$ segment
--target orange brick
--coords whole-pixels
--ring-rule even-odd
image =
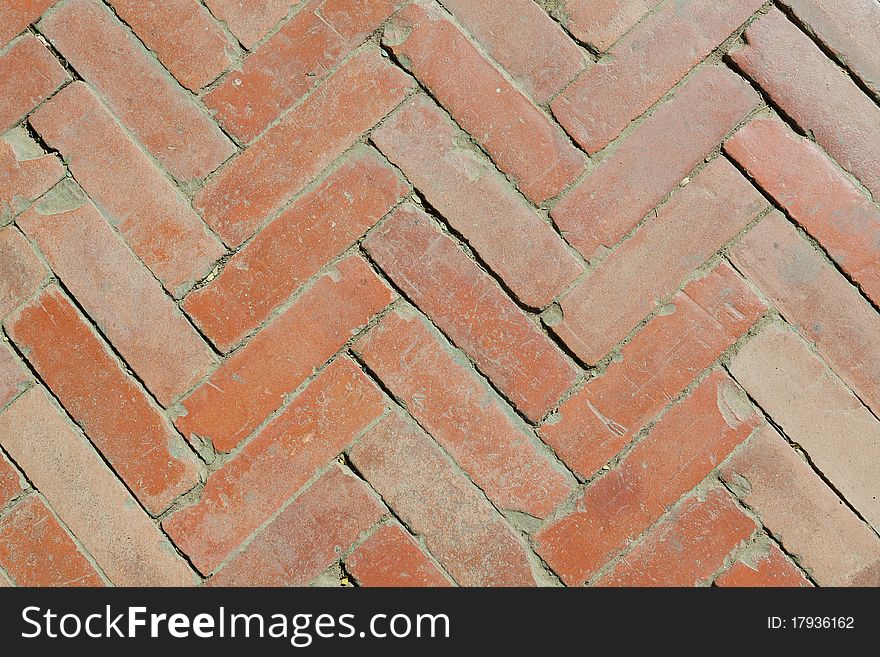
[[[194,487],[199,480],[195,458],[161,413],[159,408],[126,373],[60,290],[52,284],[7,324],[10,337],[19,349],[26,353],[30,363],[138,498],[151,513],[160,514],[178,496]]]
[[[37,291],[44,280],[48,272],[25,237],[12,225],[0,229],[0,319],[5,317]]]
[[[577,39],[586,43],[600,51],[606,50],[641,20],[648,12],[661,3],[661,0],[562,0],[561,5],[555,12],[571,34]]]
[[[19,156],[11,143],[0,139],[0,225],[25,210],[30,203],[49,189],[64,176],[64,167],[55,155],[45,155],[34,157]]]
[[[808,587],[812,585],[775,545],[771,544],[766,554],[757,558],[741,559],[737,561],[725,572],[715,580],[715,586],[738,587]]]
[[[436,5],[416,3],[408,6],[395,15],[382,40],[428,89],[466,131],[484,148],[503,171],[512,175],[525,195],[537,203],[556,195],[579,176],[585,168],[584,156],[569,143],[562,131],[503,76],[443,14]],[[467,75],[459,74],[466,69]]]
[[[345,561],[346,571],[352,575],[360,586],[387,587],[449,587],[450,582],[398,523],[383,525],[363,543],[355,549]]]
[[[3,21],[0,25],[0,48],[4,47],[11,39],[25,30],[29,24],[34,22],[51,6],[59,0],[0,0],[0,13],[3,17]]]
[[[18,395],[32,380],[31,375],[26,371],[18,358],[8,346],[0,344],[0,408],[4,407]]]
[[[0,454],[0,509],[7,505],[10,501],[21,493],[22,489],[22,481],[18,473],[1,452]],[[4,353],[0,350],[0,354]]]
[[[465,364],[453,353],[444,341],[430,330],[421,318],[393,312],[354,345],[354,350],[394,395],[403,400],[411,414],[452,455],[499,509],[522,512],[541,519],[553,512],[572,490],[574,481],[552,463],[548,455],[542,453],[525,425],[508,410],[501,399]]]
[[[26,34],[6,50],[0,57],[0,95],[4,100],[0,110],[0,134],[18,123],[38,105],[51,95],[56,89],[69,79],[67,72],[44,45],[34,35]]]
[[[291,393],[310,375],[345,345],[360,328],[392,301],[393,295],[360,256],[350,256],[338,264],[337,270],[323,276],[289,308],[229,359],[199,388],[183,402],[184,412],[176,420],[177,427],[187,436],[197,435],[211,440],[216,450],[230,451],[257,428],[269,414],[283,403],[285,395]]]
[[[303,0],[205,0],[205,4],[218,19],[226,23],[229,29],[244,46],[250,49],[255,45],[280,21],[287,16],[290,9],[302,3]]]
[[[555,345],[504,293],[495,282],[459,249],[450,237],[446,236],[426,214],[410,203],[399,209],[364,241],[364,248],[401,290],[435,322],[455,344],[471,356],[481,370],[530,419],[539,420],[573,384],[577,376],[577,370]]]

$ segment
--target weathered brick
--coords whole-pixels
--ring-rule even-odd
[[[0,344],[0,408],[4,407],[11,401],[33,380],[30,374],[24,368],[18,357],[14,353],[11,348],[4,344]]]
[[[765,307],[742,279],[727,264],[721,264],[707,276],[690,283],[674,297],[663,313],[652,319],[621,351],[621,358],[612,361],[604,375],[588,381],[584,387],[561,405],[555,418],[541,427],[539,435],[568,466],[585,477],[590,477],[631,441],[635,435],[745,332],[765,312]]]
[[[354,345],[354,350],[386,386],[405,403],[413,416],[451,455],[500,509],[520,512],[542,518],[552,513],[573,489],[573,480],[554,465],[546,454],[542,454],[528,430],[469,366],[453,353],[442,338],[433,333],[420,317],[395,311]]]
[[[304,195],[259,233],[227,262],[224,269],[213,282],[193,292],[186,298],[184,307],[214,343],[225,351],[258,326],[287,298],[325,265],[347,249],[383,216],[408,192],[408,187],[398,174],[380,160],[373,151],[363,151],[354,155],[310,192]]]
[[[38,39],[29,33],[11,45],[0,57],[0,96],[5,100],[0,107],[0,132],[4,132],[19,122],[38,105],[51,95],[56,89],[69,79],[67,72]]]
[[[880,211],[815,144],[797,135],[780,120],[771,118],[759,118],[752,121],[724,144],[725,152],[744,168],[760,187],[778,202],[798,224],[819,241],[841,268],[857,282],[871,299],[880,305],[880,260],[877,256],[880,251]]]
[[[10,337],[52,391],[138,498],[151,513],[158,514],[168,507],[175,497],[191,489],[199,481],[195,458],[158,408],[126,373],[60,290],[52,284],[8,322],[7,329]]]
[[[648,12],[661,3],[661,0],[562,0],[561,5],[555,12],[570,33],[576,38],[600,51],[606,50],[641,20]]]
[[[613,570],[598,580],[597,586],[635,586],[640,587],[673,586],[695,586],[708,583],[716,572],[722,568],[725,558],[741,543],[747,540],[755,529],[755,522],[742,511],[723,488],[715,488],[708,492],[703,499],[692,497],[686,500],[647,534],[640,543],[624,556]]]
[[[211,440],[216,450],[229,451],[257,428],[269,414],[283,403],[285,395],[291,393],[316,369],[333,356],[360,328],[392,301],[392,292],[383,284],[364,260],[358,256],[350,256],[339,263],[336,269],[323,276],[289,308],[242,348],[234,353],[208,380],[183,402],[184,411],[176,420],[177,427],[187,436],[197,435]]]
[[[720,4],[712,0],[678,0],[664,5],[625,37],[614,47],[609,58],[601,60],[581,74],[551,105],[553,113],[569,134],[590,154],[605,147],[630,123],[656,102],[692,68],[730,35],[764,4],[763,0],[733,0]]]
[[[722,472],[724,478],[748,506],[757,513],[763,523],[797,559],[817,583],[823,586],[880,586],[880,541],[867,525],[851,512],[772,427],[765,425],[725,467]]]
[[[353,551],[345,560],[346,571],[352,575],[360,586],[375,587],[449,587],[451,583],[398,523],[384,525]]]
[[[715,580],[715,586],[740,587],[808,587],[812,585],[773,543],[767,547],[767,552],[756,557],[748,557],[739,559],[726,571]]]
[[[300,4],[303,0],[204,0],[206,4],[215,17],[226,23],[229,29],[244,46],[249,49],[255,45],[280,21],[287,16],[290,10]]]
[[[147,150],[178,180],[185,181],[204,178],[235,152],[235,146],[136,39],[117,20],[104,4],[95,0],[69,0],[39,22],[39,29],[82,77],[92,85],[123,122],[130,127]]]
[[[17,153],[15,147],[8,140],[0,140],[0,224],[4,223],[26,209],[29,204],[59,181],[64,175],[64,168],[56,155],[44,155],[30,156]]]
[[[0,455],[0,508],[2,508],[22,492],[22,482],[18,473],[1,452]]]
[[[467,0],[439,0],[484,46],[489,55],[496,61],[540,104],[544,104],[586,67],[586,57],[557,24],[531,0],[485,0],[478,2]],[[524,30],[528,31],[529,39],[523,39]]]
[[[288,108],[292,106],[339,64],[402,4],[402,0],[313,0],[243,62],[240,72],[236,70],[205,96],[205,104],[216,112],[216,119],[232,134],[244,142],[250,142]]]
[[[537,551],[567,585],[578,585],[589,579],[606,563],[662,516],[672,504],[701,481],[729,455],[758,425],[758,417],[745,396],[726,374],[716,372],[703,381],[689,397],[669,410],[645,438],[619,464],[588,488],[571,513],[545,526],[535,536]]]
[[[69,422],[41,388],[33,388],[17,400],[0,415],[0,443],[23,469],[65,524],[89,552],[112,583],[119,586],[184,586],[193,584],[195,577],[191,569],[85,439]]]
[[[135,33],[182,85],[194,91],[198,90],[214,80],[232,64],[232,57],[236,50],[226,35],[207,10],[196,0],[165,0],[161,2],[144,2],[140,0],[108,0],[116,14],[130,26]]]
[[[514,178],[525,195],[537,203],[557,195],[583,172],[585,165],[583,154],[570,144],[561,130],[502,75],[474,46],[456,26],[446,19],[436,4],[414,3],[397,12],[382,41],[392,49],[396,56],[431,92],[456,120],[489,154],[499,167]]]
[[[51,6],[59,0],[0,0],[0,14],[3,18],[0,28],[0,48],[4,47],[9,41],[26,29],[28,25],[34,22]]]
[[[25,237],[12,225],[0,229],[0,319],[5,317],[39,289],[48,272]]]
[[[575,382],[577,371],[561,352],[476,263],[471,260],[427,215],[411,203],[401,207],[364,241],[364,248],[401,290],[435,322],[457,346],[470,355],[484,374],[530,419],[539,420]]]
[[[460,585],[467,586],[532,586],[537,583],[526,546],[471,482],[458,472],[418,426],[393,413],[362,437],[351,451],[351,459],[358,470],[414,532],[423,537],[427,547]]]
[[[592,259],[615,245],[641,221],[722,139],[737,124],[760,102],[760,98],[746,82],[725,68],[712,66],[700,69],[673,97],[640,125],[618,146],[610,156],[564,197],[552,210],[551,216],[565,238],[587,258]]]
[[[479,154],[467,145],[467,138],[432,101],[423,95],[416,95],[373,133],[372,138],[381,151],[404,171],[408,178],[498,276],[505,282],[520,301],[532,307],[544,307],[582,272],[583,267],[567,249],[563,241],[518,195],[506,180]]]
[[[18,225],[38,246],[57,276],[145,384],[165,406],[187,391],[205,375],[215,361],[210,349],[148,271],[127,248],[122,240],[86,199],[81,199],[81,207],[68,211],[56,212],[49,201],[46,208],[39,202],[18,220]]]
[[[346,357],[333,363],[313,382],[274,420],[251,441],[230,461],[210,476],[198,502],[175,513],[162,523],[166,532],[204,574],[211,572],[240,544],[257,529],[318,471],[353,442],[357,435],[384,412],[383,397],[377,387]]]
[[[329,471],[305,491],[247,545],[244,550],[223,566],[208,582],[213,586],[305,586],[354,543],[358,537],[385,514],[385,510],[377,498],[363,482],[334,465]]]
[[[685,187],[677,191],[666,205],[614,251],[587,277],[580,282],[560,303],[564,319],[550,328],[587,364],[596,364],[649,313],[658,301],[674,291],[688,274],[697,268],[759,215],[767,206],[766,201],[725,158],[716,158]]]
[[[49,145],[62,153],[73,176],[100,208],[108,214],[110,220],[136,253],[170,292],[178,296],[206,274],[223,252],[222,244],[207,229],[185,199],[153,165],[146,154],[131,140],[84,83],[76,82],[64,89],[30,118],[30,123]]]
[[[271,213],[300,190],[402,101],[414,84],[411,78],[382,58],[378,48],[370,48],[357,54],[328,78],[304,101],[227,166],[194,197],[195,207],[230,246],[238,246],[255,232]],[[332,124],[327,122],[328,113],[333,115]]]
[[[60,525],[39,497],[33,495],[18,503],[0,519],[0,564],[12,577],[18,586],[44,586],[51,587],[74,586],[103,586],[103,582],[93,567],[80,552],[71,538]]]
[[[751,25],[745,32],[746,45],[729,53],[735,64],[759,85],[777,105],[805,131],[811,131],[818,142],[846,169],[856,176],[876,196],[880,196],[880,108],[850,79],[803,33],[778,10],[774,9]]]
[[[780,213],[773,212],[748,233],[731,252],[732,261],[743,274],[756,283],[778,308],[788,322],[796,326],[806,338],[816,343],[819,353],[837,373],[876,414],[880,412],[880,342],[876,339],[880,332],[880,316],[849,282],[834,269],[796,230]]]

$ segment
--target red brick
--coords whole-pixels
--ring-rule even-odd
[[[747,343],[731,362],[731,373],[790,439],[798,443],[810,457],[811,461],[875,529],[880,529],[880,502],[875,494],[880,452],[880,422],[818,357],[811,353],[806,344],[792,331],[779,325],[770,325]]]
[[[768,424],[723,468],[722,475],[748,507],[755,511],[769,531],[790,551],[818,584],[824,586],[880,586],[880,541],[867,525],[851,512],[826,484]]]
[[[614,569],[597,582],[598,586],[630,586],[643,587],[698,586],[709,582],[717,571],[722,568],[725,558],[741,543],[747,540],[755,529],[755,524],[731,499],[725,490],[716,488],[707,493],[704,500],[694,497],[686,500],[657,526],[650,531],[637,546],[624,556]]]
[[[32,380],[31,375],[26,371],[18,358],[10,348],[4,344],[0,344],[0,408],[4,407],[18,395]]]
[[[545,526],[535,536],[537,551],[567,585],[578,585],[589,579],[603,566],[663,515],[677,500],[700,482],[744,440],[758,424],[758,417],[745,396],[726,375],[717,371],[700,384],[690,397],[670,409],[643,440],[614,468],[588,488],[571,513]]]
[[[689,284],[674,297],[663,313],[652,319],[621,351],[621,358],[613,360],[604,375],[588,381],[584,387],[560,406],[557,417],[540,428],[539,435],[568,466],[585,477],[591,477],[633,439],[637,433],[743,334],[765,312],[765,307],[740,277],[727,264],[721,264],[708,275]]]
[[[773,9],[749,27],[744,34],[746,45],[729,53],[734,62],[767,93],[771,100],[804,130],[812,132],[818,142],[846,169],[855,175],[876,196],[880,195],[880,110],[812,41],[777,10]]]
[[[395,414],[389,416],[365,435],[351,451],[351,458],[358,470],[414,532],[423,537],[426,546],[458,583],[464,586],[534,586],[536,581],[528,550],[522,541],[482,495],[477,488],[462,475],[418,426]]]
[[[199,482],[195,458],[162,415],[160,410],[125,372],[59,289],[52,285],[8,323],[7,329],[12,340],[27,356],[29,362],[146,508],[154,514],[160,513],[178,496],[194,487]]]
[[[499,509],[521,512],[541,519],[552,513],[573,489],[573,481],[542,452],[522,421],[517,419],[498,396],[417,316],[408,316],[398,311],[391,314],[353,346],[355,351],[396,397],[402,399],[413,416],[451,455]]]
[[[372,139],[382,152],[405,172],[408,178],[496,274],[500,276],[520,301],[532,307],[544,307],[582,272],[583,267],[567,249],[564,242],[518,195],[503,176],[486,160],[467,145],[467,138],[432,101],[418,94],[373,133]]]
[[[760,118],[752,121],[725,144],[725,151],[745,169],[758,185],[779,203],[799,225],[818,240],[844,271],[854,279],[874,302],[880,304],[880,259],[876,256],[880,250],[880,211],[815,144],[798,136],[778,119]]]
[[[0,57],[0,96],[5,100],[0,108],[0,132],[4,132],[19,122],[38,105],[47,98],[69,78],[68,73],[37,38],[30,34],[26,34],[6,50]]]
[[[353,156],[312,190],[300,198],[230,259],[215,280],[206,286],[192,292],[186,299],[184,307],[211,340],[225,351],[258,326],[287,298],[325,265],[340,255],[392,208],[408,191],[408,187],[396,172],[379,160],[374,151],[363,151]]]
[[[767,206],[766,201],[725,158],[716,158],[685,187],[677,191],[666,205],[614,251],[587,277],[580,282],[560,303],[564,318],[551,329],[583,360],[591,365],[597,363],[649,313],[658,301],[673,292],[687,275],[697,268],[758,216]]]
[[[166,0],[162,2],[143,2],[139,0],[108,0],[115,12],[135,33],[182,85],[196,92],[215,79],[232,64],[236,50],[226,35],[207,10],[196,0]]]
[[[374,384],[346,357],[333,363],[292,402],[290,406],[251,441],[230,461],[210,476],[198,502],[175,513],[163,523],[166,532],[204,574],[211,572],[240,544],[267,520],[317,472],[354,441],[357,435],[384,412],[383,396]]]
[[[84,83],[76,82],[64,89],[31,117],[30,123],[49,145],[62,153],[73,176],[95,202],[109,215],[109,219],[137,254],[171,293],[178,296],[206,274],[223,252],[222,244],[209,232],[185,199],[153,165],[149,159],[126,134]]]
[[[284,111],[292,106],[339,64],[402,4],[402,0],[313,0],[245,60],[240,71],[235,71],[205,96],[205,104],[216,112],[216,119],[232,134],[244,142],[250,142]]]
[[[565,238],[589,260],[615,245],[639,223],[722,139],[738,123],[761,101],[746,82],[726,69],[713,66],[701,69],[666,103],[634,130],[614,151],[610,156],[564,197],[552,210],[551,216]]]
[[[30,157],[18,154],[12,144],[7,141],[0,140],[0,223],[4,223],[26,209],[29,204],[59,181],[64,175],[64,168],[58,158],[53,155],[45,155]]]
[[[739,559],[724,573],[715,580],[715,586],[738,587],[808,587],[812,585],[775,545],[770,544],[767,553],[757,558]]]
[[[469,0],[439,0],[441,4],[455,16],[485,47],[489,55],[496,61],[540,104],[544,104],[579,73],[587,63],[583,53],[555,22],[531,0],[484,0],[480,3]],[[523,38],[524,30],[528,31],[528,39]]]
[[[436,5],[416,3],[408,6],[395,15],[382,40],[431,92],[465,130],[484,148],[503,171],[512,175],[525,195],[537,203],[556,195],[577,178],[585,168],[585,158],[566,138],[563,132],[502,75],[443,14]]]
[[[0,452],[0,510],[22,492],[22,482],[17,471],[13,467],[7,460],[4,455]],[[0,350],[0,354],[4,353]]]
[[[578,372],[553,343],[510,299],[485,272],[464,253],[427,215],[411,203],[399,209],[366,239],[364,248],[401,290],[435,322],[454,343],[472,357],[482,372],[530,419],[539,420],[575,382]]]
[[[179,87],[162,67],[116,19],[107,7],[96,0],[69,0],[39,22],[39,29],[82,77],[94,86],[116,115],[131,128],[145,148],[164,165],[172,176],[182,181],[204,178],[235,152],[235,146],[197,105],[185,90]]]
[[[38,246],[47,259],[54,272],[145,384],[165,406],[188,390],[205,375],[214,362],[211,351],[156,280],[126,247],[124,242],[87,200],[81,199],[82,206],[71,211],[57,212],[38,203],[18,220],[18,224]]]
[[[774,212],[748,233],[731,252],[732,261],[744,275],[756,283],[777,307],[788,322],[796,326],[806,338],[816,343],[819,353],[837,373],[876,414],[880,412],[880,342],[876,339],[880,332],[880,316],[849,282],[834,269],[796,230],[780,213]]]
[[[397,523],[384,525],[353,551],[345,561],[346,571],[352,575],[360,586],[375,587],[449,587],[450,583],[440,570],[422,551],[416,542]]]
[[[83,436],[69,422],[41,388],[32,388],[0,415],[0,444],[23,469],[73,535],[77,537],[112,583],[119,586],[185,586],[194,583],[194,574],[170,543],[105,464]]]
[[[302,0],[204,0],[206,4],[215,17],[226,23],[229,29],[246,48],[250,49],[258,42],[280,21],[287,16],[290,9],[301,4]]]
[[[763,0],[734,0],[720,4],[712,0],[680,0],[664,5],[625,37],[614,47],[609,58],[600,61],[586,71],[551,104],[552,111],[569,134],[589,153],[599,151],[613,141],[628,124],[642,114],[685,76],[688,71],[720,44],[764,4]]]
[[[606,50],[641,20],[647,13],[660,4],[660,0],[563,0],[560,7],[555,11],[568,31],[576,38],[600,51]]]
[[[392,301],[393,295],[360,256],[351,256],[340,262],[335,270],[323,276],[290,307],[230,358],[199,388],[183,402],[184,412],[175,422],[185,436],[197,435],[211,440],[216,450],[228,452],[258,427],[268,415],[282,404],[286,395],[292,392],[310,375],[345,345],[360,328]]]
[[[370,48],[353,57],[328,78],[302,103],[268,131],[252,146],[229,164],[195,196],[195,207],[230,246],[236,247],[253,234],[269,215],[300,190],[402,101],[413,85],[412,79],[382,58],[378,48]],[[333,122],[328,124],[327,115],[332,114]]]
[[[0,564],[19,586],[49,586],[53,587],[72,586],[103,586],[103,582],[93,567],[79,551],[75,544],[42,501],[36,496],[32,496],[18,504],[0,519]]]
[[[0,48],[26,29],[28,25],[34,22],[51,6],[59,0],[0,0],[0,13],[3,17],[3,21],[0,25]]]
[[[354,543],[360,535],[384,515],[385,510],[376,497],[363,482],[334,465],[329,471],[305,491],[247,545],[242,552],[221,568],[209,582],[213,586],[305,586],[316,577]]]
[[[48,272],[25,237],[13,226],[0,229],[0,319],[6,316],[36,292],[45,279]]]

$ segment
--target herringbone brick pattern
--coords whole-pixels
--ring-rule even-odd
[[[0,584],[35,585],[880,585],[880,178],[880,5],[874,0],[246,0],[0,0]]]

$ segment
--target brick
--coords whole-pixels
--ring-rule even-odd
[[[834,269],[796,230],[780,213],[774,212],[759,223],[730,253],[733,263],[746,277],[755,282],[778,308],[787,321],[797,327],[808,340],[815,342],[819,353],[835,371],[876,414],[880,412],[880,344],[875,337],[880,334],[880,316],[849,282]]]
[[[401,102],[414,85],[411,78],[382,58],[378,48],[370,48],[354,56],[328,78],[304,101],[227,166],[195,196],[194,206],[231,247],[236,247],[253,234],[269,215],[299,191],[328,165],[353,145],[356,141]],[[331,125],[327,123],[328,112],[335,117]]]
[[[458,472],[418,426],[393,413],[360,439],[351,452],[351,459],[358,470],[408,526],[424,539],[425,545],[461,586],[534,586],[536,581],[527,549],[520,539],[471,482]]]
[[[736,125],[761,102],[759,97],[742,78],[721,67],[712,66],[700,69],[674,96],[641,124],[594,170],[553,207],[551,216],[565,238],[588,259],[594,259],[616,244],[636,226],[722,139]]]
[[[418,94],[380,126],[372,135],[372,140],[386,157],[401,168],[413,184],[486,263],[506,284],[521,302],[532,307],[544,307],[583,271],[583,267],[567,249],[563,241],[517,194],[507,181],[480,155],[467,146],[467,138],[431,100]]]
[[[747,45],[730,53],[733,62],[763,89],[774,103],[805,131],[811,131],[818,143],[846,169],[856,176],[875,196],[880,195],[880,109],[812,41],[777,10],[773,9],[749,27],[744,34]]]
[[[439,0],[484,47],[491,57],[540,104],[545,104],[586,66],[586,57],[557,24],[531,0],[487,0],[477,3],[467,0]],[[523,40],[523,30],[528,30],[529,38]]]
[[[620,358],[612,361],[603,375],[589,381],[559,407],[557,415],[540,428],[539,435],[570,468],[588,479],[631,441],[637,433],[743,334],[765,312],[765,307],[742,279],[727,264],[721,264],[707,276],[691,282],[621,350]]]
[[[384,413],[383,397],[377,387],[346,357],[333,363],[292,402],[289,406],[234,457],[209,477],[198,503],[174,513],[162,525],[178,547],[188,555],[199,570],[206,574],[212,571],[240,544],[267,520],[316,473],[354,441],[357,435]]]
[[[725,158],[716,158],[686,186],[675,193],[666,205],[614,251],[560,302],[564,319],[550,328],[585,362],[592,365],[598,362],[648,314],[659,300],[674,292],[689,273],[696,269],[758,216],[767,206],[766,201]]]
[[[775,430],[766,424],[723,469],[722,475],[746,505],[753,510],[768,529],[799,562],[820,586],[880,586],[880,541],[867,525],[858,519],[795,452]]]
[[[37,106],[49,97],[60,86],[69,79],[67,72],[44,45],[33,35],[27,34],[10,46],[0,57],[0,97],[4,98],[4,102],[0,109],[0,132],[4,132],[19,122]]]
[[[790,439],[798,443],[809,456],[811,461],[875,529],[880,529],[880,502],[875,495],[880,457],[880,422],[820,359],[809,351],[808,347],[793,331],[778,325],[770,325],[747,343],[731,361],[731,373]]]
[[[842,269],[856,281],[874,302],[880,304],[880,260],[876,257],[880,246],[880,211],[815,144],[795,134],[780,119],[760,118],[752,121],[724,144],[725,152],[744,168],[755,182],[787,211],[790,216],[811,235],[818,240]]]
[[[305,491],[214,576],[208,582],[213,586],[305,586],[332,563],[358,539],[359,535],[368,529],[385,514],[385,510],[377,498],[362,481],[333,465],[329,471]]]
[[[4,318],[17,307],[36,292],[45,279],[48,272],[25,237],[13,226],[0,228],[0,319]]]
[[[408,297],[428,315],[456,345],[472,357],[482,372],[530,419],[539,420],[575,382],[578,372],[562,353],[475,262],[470,259],[425,213],[412,204],[406,204],[399,209],[365,240],[363,246],[370,256]]]
[[[34,22],[50,7],[58,0],[0,0],[0,13],[3,17],[3,21],[0,25],[0,49],[16,36],[24,31],[28,25]]]
[[[144,147],[178,180],[187,181],[204,178],[235,152],[235,146],[136,39],[131,35],[106,6],[96,0],[69,0],[39,22],[39,29],[82,77],[91,84],[123,123],[130,127]]]
[[[456,120],[488,153],[501,169],[514,178],[525,196],[538,203],[557,195],[585,170],[584,155],[570,144],[562,131],[499,72],[443,14],[436,5],[416,3],[408,6],[395,15],[383,38],[383,43],[390,47],[396,56],[431,92]],[[460,75],[465,69],[469,75]]]
[[[64,168],[58,158],[53,155],[42,155],[31,157],[17,153],[15,147],[8,139],[0,141],[0,225],[13,218],[27,207],[30,203],[49,189],[64,176]]]
[[[613,47],[610,58],[598,62],[578,77],[576,81],[554,100],[551,106],[554,115],[570,135],[589,153],[595,153],[613,141],[629,123],[641,115],[684,77],[687,72],[708,55],[765,3],[761,0],[734,0],[720,5],[712,0],[680,0],[673,3],[666,3]]]
[[[227,453],[258,427],[268,415],[282,404],[286,395],[294,391],[302,382],[336,353],[375,315],[392,301],[393,295],[360,256],[350,256],[339,263],[335,270],[323,276],[289,308],[241,349],[236,351],[208,380],[183,402],[184,411],[175,422],[185,437],[195,435],[211,440],[216,449]]]
[[[185,300],[184,307],[211,340],[225,351],[267,319],[271,312],[329,262],[337,257],[357,240],[409,192],[400,176],[380,160],[373,151],[363,151],[354,155],[310,192],[306,193],[230,258],[217,278],[209,284],[192,292]]]
[[[199,482],[195,458],[161,413],[159,408],[125,372],[70,302],[56,286],[51,285],[6,325],[10,337],[52,391],[151,514],[160,514],[178,496],[193,488]]]
[[[0,588],[8,587],[12,587],[13,585],[12,583],[4,573],[0,572]]]
[[[287,16],[289,11],[301,4],[302,0],[205,0],[205,4],[216,17],[227,25],[229,29],[244,46],[249,49],[255,45],[280,21]]]
[[[383,525],[345,559],[346,571],[352,575],[360,586],[375,587],[450,587],[450,582],[413,539],[397,523]]]
[[[402,0],[314,0],[309,3],[244,61],[240,71],[235,71],[205,96],[205,104],[216,112],[215,117],[228,131],[243,142],[250,142],[286,110],[292,106],[337,66],[402,4]]]
[[[0,453],[0,509],[7,505],[11,500],[19,495],[22,491],[22,482],[17,471],[8,461],[2,453]]]
[[[395,396],[402,399],[413,416],[451,455],[499,509],[525,513],[541,519],[553,512],[572,490],[574,482],[552,463],[549,457],[540,451],[535,440],[523,423],[508,410],[501,399],[417,316],[393,312],[354,345],[355,352]]]
[[[178,296],[210,271],[214,263],[223,253],[222,244],[209,232],[185,199],[153,165],[149,159],[126,134],[83,82],[75,82],[63,90],[31,117],[30,123],[49,145],[62,153],[73,176],[99,207],[106,212],[111,222],[170,293]]]
[[[714,488],[704,498],[693,497],[686,500],[656,527],[646,534],[642,541],[623,557],[613,570],[598,580],[597,586],[627,586],[644,587],[697,586],[708,583],[716,572],[722,568],[725,558],[740,544],[747,540],[755,529],[755,523],[732,500],[724,489]]]
[[[115,12],[135,33],[182,85],[196,92],[215,79],[232,64],[236,49],[205,7],[196,0],[166,0],[160,3],[135,0],[108,0]]]
[[[42,586],[51,587],[74,586],[80,587],[93,586],[103,586],[102,580],[88,560],[81,554],[73,541],[59,524],[47,507],[37,496],[31,496],[19,503],[0,519],[0,565],[15,581],[18,586]]]
[[[215,361],[210,349],[149,272],[128,249],[122,239],[99,214],[92,204],[83,198],[80,208],[59,213],[38,203],[18,220],[18,225],[38,246],[54,272],[149,389],[164,406],[187,391],[206,374]]]
[[[766,553],[756,558],[742,558],[734,563],[729,569],[717,578],[714,582],[716,586],[737,587],[808,587],[812,585],[775,545],[771,544]]]
[[[21,362],[11,349],[4,344],[0,344],[0,408],[4,407],[11,401],[33,380],[30,374],[26,372]]]
[[[717,371],[703,381],[689,397],[669,410],[646,436],[619,464],[587,489],[571,513],[544,526],[535,536],[536,551],[568,585],[578,585],[594,576],[598,570],[665,514],[670,507],[714,470],[758,425],[758,417],[745,396],[725,374]]]
[[[600,51],[605,51],[634,26],[650,11],[659,4],[661,0],[564,0],[556,11],[568,31],[577,39]]]
[[[23,469],[73,535],[77,537],[111,582],[118,586],[185,586],[194,584],[194,575],[187,564],[77,430],[68,421],[42,388],[32,388],[0,415],[0,443]]]

